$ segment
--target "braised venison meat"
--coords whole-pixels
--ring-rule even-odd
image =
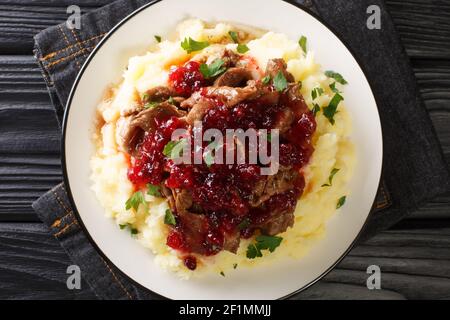
[[[265,71],[256,76],[254,70],[250,70],[239,55],[225,49],[218,59],[222,59],[223,72],[212,77],[206,77],[202,74],[200,62],[190,61],[171,70],[168,87],[158,87],[148,91],[140,109],[136,109],[128,115],[127,123],[121,133],[124,148],[131,156],[128,178],[137,188],[150,184],[160,187],[161,195],[167,199],[176,221],[176,225],[171,225],[167,243],[172,248],[188,254],[214,255],[223,250],[237,252],[241,238],[248,238],[259,232],[268,235],[275,235],[285,231],[294,224],[294,210],[305,184],[301,169],[308,163],[313,151],[311,140],[316,128],[314,117],[300,93],[301,86],[287,70],[286,63],[281,59],[270,60]],[[280,133],[279,158],[280,169],[273,175],[262,175],[260,164],[218,164],[212,163],[192,164],[176,164],[164,151],[173,131],[180,128],[189,130],[192,139],[194,122],[201,122],[203,130],[214,128],[224,133],[228,129],[278,129]],[[272,80],[281,75],[286,81],[286,86],[281,88]],[[203,149],[210,143],[204,142]]]

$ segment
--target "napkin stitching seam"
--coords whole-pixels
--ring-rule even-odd
[[[131,295],[122,283],[118,278],[114,272],[105,260],[100,256],[101,259],[104,264],[107,268],[110,273],[115,281],[121,288],[125,293],[130,300],[133,300],[133,298]]]
[[[49,68],[62,62],[74,56],[76,56],[80,54],[84,50],[79,50],[72,53],[72,54],[61,58],[57,60],[47,64],[46,67]],[[90,46],[83,49],[85,50],[90,50],[94,48],[96,46],[94,45],[92,46]],[[77,59],[77,63],[78,65],[78,61]]]
[[[59,25],[59,29],[63,36],[68,46],[72,45],[71,44],[67,37],[67,36],[64,31],[62,27],[60,26],[62,25]],[[77,66],[78,70],[82,69],[81,68],[80,64],[78,60],[78,58],[75,58],[74,60]],[[73,52],[73,50],[70,51]],[[49,66],[51,65],[50,63]]]
[[[78,43],[76,44],[72,44],[68,46],[63,48],[49,53],[44,57],[43,57],[39,60],[44,61],[45,61],[53,58],[60,53],[68,50],[73,47],[77,45]],[[104,36],[107,33],[101,33],[82,41],[79,43],[83,44]]]

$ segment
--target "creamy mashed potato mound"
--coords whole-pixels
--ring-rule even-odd
[[[198,266],[195,271],[187,270],[177,252],[165,244],[169,229],[164,223],[165,210],[169,208],[166,199],[145,195],[147,206],[141,205],[137,211],[133,209],[126,210],[125,203],[134,191],[133,184],[127,179],[128,157],[119,150],[118,133],[124,121],[122,114],[125,107],[133,104],[137,95],[141,95],[153,87],[167,84],[170,67],[198,57],[212,57],[225,47],[236,52],[238,46],[223,40],[229,38],[228,31],[237,29],[229,24],[220,23],[210,26],[199,20],[186,20],[178,25],[175,36],[170,40],[164,40],[152,46],[147,53],[130,59],[121,83],[111,90],[108,98],[98,106],[99,120],[99,128],[94,136],[98,148],[91,160],[92,180],[92,189],[103,207],[107,216],[112,218],[122,227],[137,229],[138,233],[133,236],[154,254],[156,263],[163,268],[176,273],[181,277],[200,276],[209,272],[232,272],[234,266],[243,267],[251,267],[290,258],[298,259],[306,254],[314,242],[324,236],[326,222],[336,211],[336,204],[342,196],[349,195],[348,184],[355,162],[354,147],[349,138],[351,131],[351,120],[343,101],[339,105],[333,126],[321,111],[316,115],[317,129],[313,139],[314,152],[310,162],[304,169],[306,184],[304,192],[296,207],[294,226],[278,236],[283,238],[281,245],[272,253],[263,250],[263,258],[247,259],[246,252],[248,245],[252,240],[242,239],[237,255],[224,250],[215,256],[207,257],[196,255]],[[267,32],[247,43],[249,50],[246,54],[255,58],[260,67],[264,70],[269,59],[282,58],[286,61],[289,71],[302,85],[301,91],[309,108],[313,108],[311,93],[314,88],[321,87],[325,92],[313,101],[322,107],[328,105],[334,94],[328,86],[336,81],[327,77],[321,67],[314,59],[314,52],[309,51],[305,54],[297,42],[280,33]],[[208,41],[211,45],[203,50],[189,54],[181,48],[180,43],[186,37],[191,37],[198,41]],[[326,184],[333,167],[341,170],[334,176],[332,187],[321,187]],[[337,89],[344,92],[344,87],[336,82]]]

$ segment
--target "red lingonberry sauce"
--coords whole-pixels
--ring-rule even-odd
[[[177,92],[179,94],[186,97],[190,96],[193,92],[200,89],[206,85],[206,81],[201,72],[199,71],[200,65],[197,61],[191,61],[182,66],[173,68],[169,75],[169,82],[171,85]]]
[[[188,189],[192,196],[194,217],[187,218],[174,211],[178,225],[171,227],[167,240],[167,246],[187,254],[194,252],[206,255],[214,255],[222,250],[226,236],[240,231],[241,237],[248,238],[252,236],[259,225],[268,219],[274,211],[293,211],[304,188],[304,179],[300,173],[293,189],[273,196],[258,208],[251,207],[249,198],[257,182],[268,177],[261,174],[259,165],[242,164],[238,165],[202,164],[197,165],[175,164],[163,154],[164,146],[170,141],[172,132],[179,128],[187,128],[187,123],[175,117],[155,119],[155,131],[146,133],[142,141],[137,147],[137,154],[132,160],[128,175],[129,180],[139,188],[148,183],[157,185],[163,183],[171,189]],[[314,117],[303,101],[289,101],[285,99],[276,105],[267,104],[263,99],[240,103],[232,108],[228,108],[219,100],[211,98],[215,103],[215,107],[209,110],[202,120],[203,129],[216,128],[225,133],[225,129],[273,129],[277,118],[285,108],[290,108],[296,116],[289,130],[280,140],[280,165],[291,166],[299,171],[308,162],[313,152],[311,138],[317,126]],[[199,70],[199,63],[191,61],[180,67],[172,69],[169,76],[170,85],[181,95],[186,97],[208,85]],[[196,269],[196,259],[190,255],[184,258],[184,265],[191,270]],[[205,142],[204,147],[209,144]]]

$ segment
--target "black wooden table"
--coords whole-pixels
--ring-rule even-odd
[[[96,298],[85,282],[80,290],[69,291],[66,286],[66,269],[71,263],[68,257],[39,221],[29,205],[43,193],[61,181],[61,173],[59,147],[60,133],[43,79],[32,55],[33,36],[42,29],[67,20],[66,7],[73,4],[79,5],[84,13],[110,2],[106,0],[0,0],[0,299],[53,299]],[[359,299],[367,298],[418,299],[427,298],[450,299],[450,192],[426,204],[419,210],[395,226],[356,248],[324,279],[300,295],[301,298],[326,298]],[[426,106],[429,111],[449,164],[450,160],[450,0],[388,0],[387,4],[411,60]],[[381,290],[368,290],[365,283],[369,276],[366,272],[369,265],[378,265],[381,269]]]

